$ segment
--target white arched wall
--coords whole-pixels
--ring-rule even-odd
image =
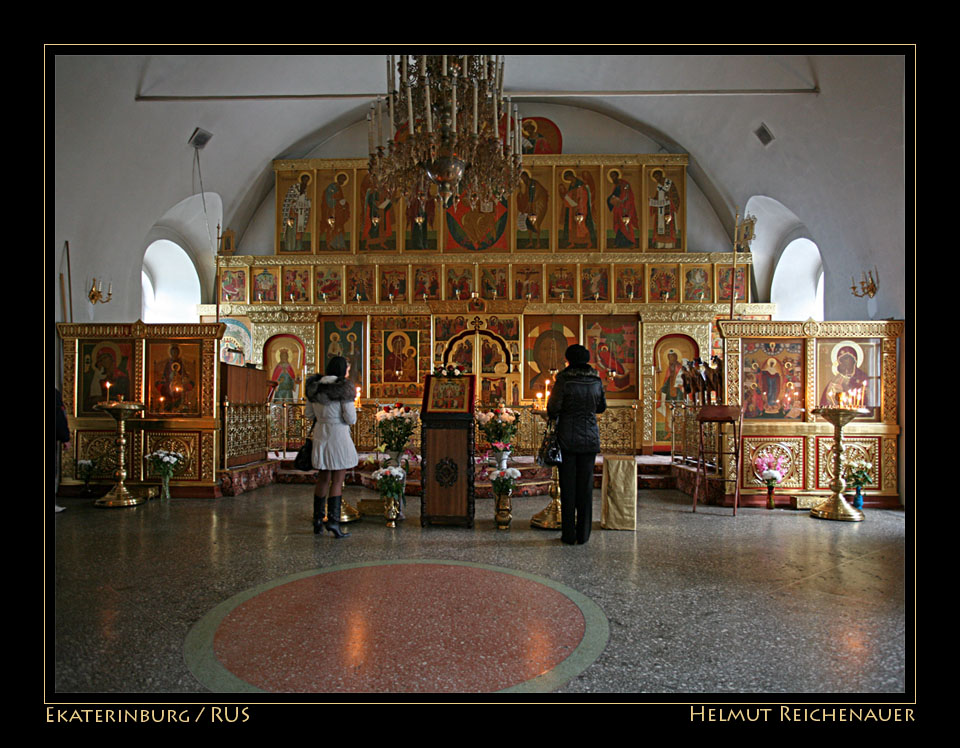
[[[197,305],[201,303],[201,283],[193,261],[180,245],[168,239],[155,240],[147,249],[143,258],[142,309],[141,319],[147,323],[189,323],[198,322]]]
[[[823,291],[823,268],[820,253],[817,245],[808,239],[799,238],[790,242],[784,249],[775,268],[771,284],[771,301],[778,306],[774,318],[780,320],[804,320],[812,318],[821,322],[824,318]]]
[[[194,302],[189,312],[194,322],[198,319],[195,307],[196,303],[212,303],[216,300],[214,292],[216,268],[215,255],[217,225],[222,225],[222,202],[219,194],[209,192],[189,196],[168,210],[151,228],[144,240],[144,269],[147,269],[147,252],[154,243],[165,241],[174,244],[181,250],[192,265],[199,287],[199,300]]]

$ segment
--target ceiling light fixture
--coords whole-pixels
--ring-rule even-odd
[[[400,55],[387,57],[387,95],[376,99],[368,115],[369,172],[378,187],[393,196],[402,195],[409,201],[429,199],[431,185],[436,185],[438,195],[446,207],[458,199],[465,199],[474,207],[499,201],[518,187],[521,156],[519,112],[503,94],[504,56],[482,55]]]

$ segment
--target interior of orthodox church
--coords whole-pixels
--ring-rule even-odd
[[[912,47],[722,54],[700,49],[657,55],[591,47],[591,54],[421,55],[366,53],[171,54],[50,47],[47,51],[48,132],[47,271],[54,308],[50,348],[59,420],[45,500],[45,701],[78,704],[100,695],[133,703],[228,693],[235,704],[296,696],[320,702],[411,698],[616,700],[794,698],[883,704],[912,699],[912,513],[909,315],[908,154],[913,153]],[[573,516],[560,427],[546,408],[566,381],[572,345],[585,348],[606,407],[594,417],[600,445],[588,483],[587,536],[574,546],[560,542],[564,515]],[[357,456],[335,501],[315,466],[314,383],[345,360],[350,393],[339,409]]]

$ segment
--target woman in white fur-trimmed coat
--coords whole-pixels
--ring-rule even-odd
[[[314,375],[306,381],[307,402],[304,413],[305,418],[314,418],[312,463],[318,472],[314,495],[313,525],[315,534],[319,534],[324,527],[339,539],[350,534],[342,532],[339,524],[342,502],[342,489],[346,472],[358,464],[358,455],[349,430],[357,420],[354,398],[354,387],[348,378],[350,366],[344,357],[334,357],[327,364],[324,375]],[[327,520],[323,521],[325,509]]]

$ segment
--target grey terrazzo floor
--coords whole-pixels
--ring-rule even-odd
[[[869,509],[862,524],[812,519],[807,512],[746,508],[733,518],[729,509],[706,506],[691,514],[689,497],[678,491],[640,491],[637,532],[605,531],[599,528],[599,491],[595,492],[594,532],[585,546],[562,546],[558,533],[532,529],[528,519],[547,505],[544,497],[515,499],[513,528],[506,532],[494,528],[492,499],[477,499],[475,528],[419,526],[419,499],[408,497],[407,521],[390,530],[379,517],[350,524],[351,537],[341,540],[311,533],[311,486],[273,485],[238,497],[209,500],[176,499],[127,509],[99,510],[89,500],[61,499],[68,511],[48,518],[54,525],[48,548],[47,658],[54,663],[47,689],[60,695],[91,693],[158,694],[207,692],[185,664],[184,643],[192,627],[220,603],[245,590],[293,574],[345,564],[422,559],[460,561],[506,568],[556,581],[592,599],[609,621],[609,640],[594,662],[556,690],[564,694],[903,694],[908,673],[906,631],[913,619],[912,582],[908,583],[905,512]],[[346,498],[354,504],[373,492],[347,487]]]

